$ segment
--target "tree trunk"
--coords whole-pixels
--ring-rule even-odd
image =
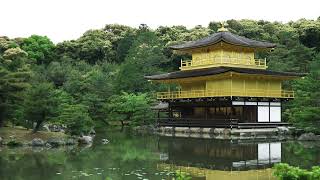
[[[35,133],[40,129],[42,122],[43,121],[38,121],[32,132]]]
[[[42,112],[41,116],[41,120],[38,120],[36,125],[33,130],[33,133],[35,133],[40,129],[41,125],[45,120],[46,114],[45,112]]]
[[[0,127],[3,127],[4,123],[4,121],[3,114],[4,114],[2,109],[1,108],[3,107],[0,107]]]
[[[120,121],[123,129],[124,126],[124,121],[123,120]]]

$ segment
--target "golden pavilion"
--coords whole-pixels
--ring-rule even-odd
[[[156,96],[160,103],[157,109],[167,112],[167,117],[160,117],[158,114],[158,126],[185,127],[221,127],[226,128],[230,127],[243,128],[266,127],[275,127],[288,124],[281,121],[282,103],[286,101],[294,98],[294,91],[282,89],[282,84],[285,81],[297,78],[301,75],[296,73],[286,72],[279,72],[267,70],[267,64],[266,59],[256,59],[256,53],[260,51],[270,51],[277,46],[272,43],[254,40],[239,36],[232,33],[222,26],[217,32],[205,38],[199,40],[169,47],[176,52],[189,54],[192,56],[192,60],[181,60],[180,71],[163,74],[149,76],[145,76],[146,79],[154,82],[174,84],[178,87],[173,91],[169,89],[165,92],[158,92]]]

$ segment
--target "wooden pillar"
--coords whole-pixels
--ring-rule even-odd
[[[245,109],[245,105],[243,105],[242,112],[242,120],[240,121],[244,122],[245,120],[245,112],[246,114]]]
[[[205,106],[205,120],[208,120],[208,106]]]

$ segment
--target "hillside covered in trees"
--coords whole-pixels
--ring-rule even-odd
[[[173,44],[195,40],[209,35],[216,32],[220,23],[211,21],[207,27],[197,26],[191,29],[181,26],[169,27],[161,26],[154,30],[143,24],[138,28],[134,28],[123,25],[111,24],[107,25],[102,29],[88,30],[79,39],[54,44],[46,37],[35,35],[25,38],[10,39],[4,36],[0,36],[0,126],[7,124],[19,125],[32,128],[36,131],[45,123],[65,124],[71,134],[77,134],[88,130],[92,127],[117,122],[134,124],[151,123],[152,112],[147,109],[154,103],[153,92],[167,88],[159,85],[149,83],[143,76],[147,75],[178,70],[180,60],[190,58],[186,56],[174,54],[168,47]],[[296,91],[296,99],[286,104],[284,119],[307,131],[320,132],[318,128],[320,122],[320,17],[316,20],[302,20],[286,23],[248,20],[228,20],[228,29],[233,33],[253,39],[270,41],[277,44],[277,48],[272,52],[266,52],[257,55],[267,58],[269,69],[273,70],[306,73],[308,74],[302,79],[284,85]]]

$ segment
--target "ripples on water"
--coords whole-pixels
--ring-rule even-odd
[[[284,162],[305,168],[309,168],[314,165],[319,165],[320,161],[320,143],[284,142],[246,142],[236,141],[232,142],[228,141],[208,139],[161,137],[155,135],[130,133],[129,131],[123,132],[115,130],[110,130],[105,134],[101,134],[96,137],[94,146],[88,148],[70,147],[57,149],[35,148],[21,148],[9,149],[5,147],[0,147],[0,180],[39,180],[84,179],[96,180],[117,179],[148,179],[152,180],[163,179],[172,179],[173,175],[176,170],[188,172],[195,179],[203,180],[212,179],[274,179],[271,168],[274,163]],[[107,144],[101,144],[101,138],[107,138],[110,142]]]

